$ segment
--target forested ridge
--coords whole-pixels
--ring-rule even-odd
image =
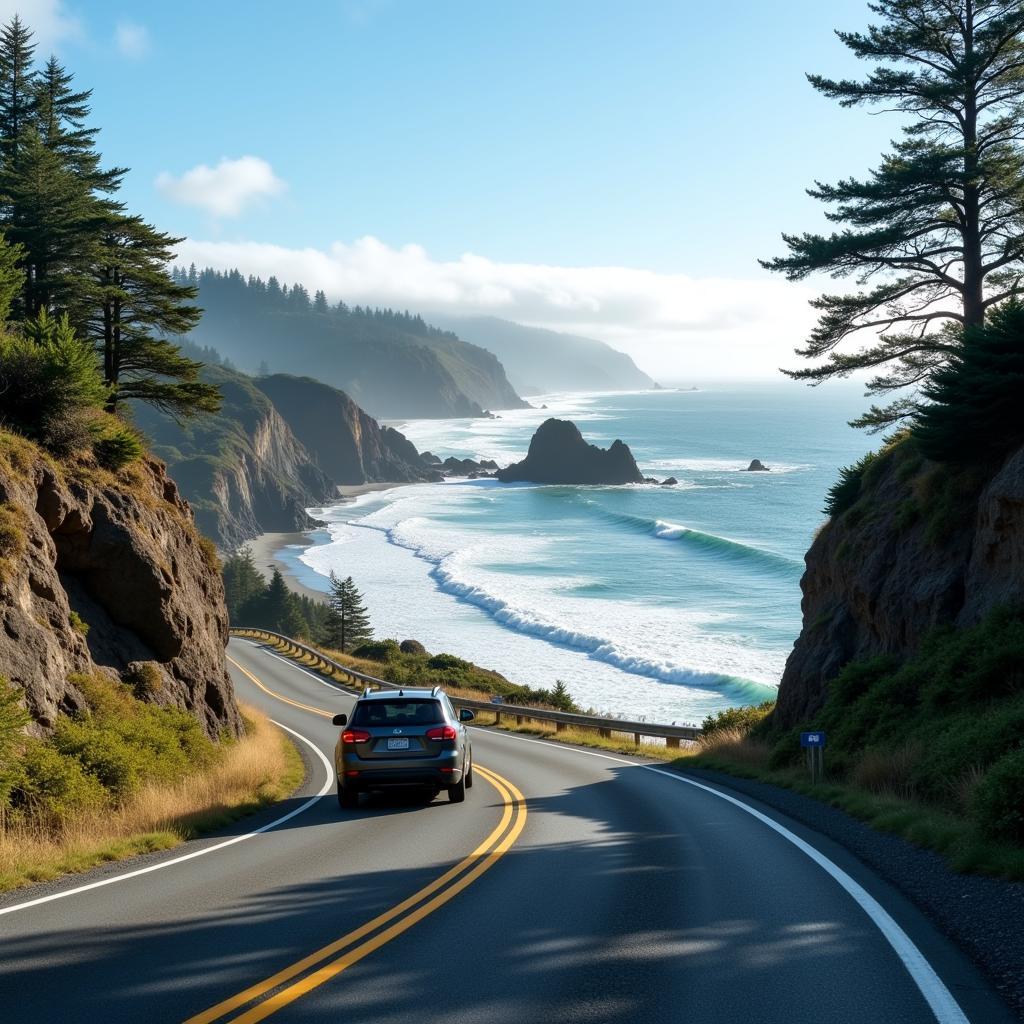
[[[197,270],[194,266],[174,272],[177,285],[196,290],[205,316],[188,334],[199,345],[209,345],[249,373],[264,374],[282,371],[313,376],[345,392],[374,416],[388,418],[481,415],[485,410],[520,407],[524,404],[509,383],[500,362],[493,354],[459,339],[454,333],[430,326],[421,316],[407,312],[329,302],[322,290],[311,296],[303,284],[281,284],[275,276],[264,280],[233,271]]]

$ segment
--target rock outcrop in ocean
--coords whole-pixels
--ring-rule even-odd
[[[789,658],[780,685],[775,721],[786,728],[804,722],[823,704],[828,684],[846,663],[882,654],[905,656],[918,650],[925,636],[937,626],[973,626],[995,607],[1024,604],[1024,449],[1017,450],[996,467],[955,469],[923,460],[910,443],[902,443],[879,455],[861,476],[859,494],[821,529],[807,554],[802,586],[803,628]]]
[[[104,671],[129,681],[148,680],[143,696],[158,703],[178,706],[196,715],[211,736],[241,733],[241,721],[224,662],[228,623],[220,573],[211,545],[199,536],[188,506],[160,463],[150,458],[114,475],[87,463],[55,462],[26,442],[0,433],[0,675],[22,690],[37,732],[46,732],[60,713],[83,709],[86,701],[74,682],[75,675]]]
[[[587,443],[574,423],[549,417],[538,429],[531,440],[526,459],[498,471],[495,475],[503,482],[528,481],[539,483],[575,485],[643,483],[644,479],[627,445],[616,439],[608,449],[602,449]]]

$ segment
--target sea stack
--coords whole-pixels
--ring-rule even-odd
[[[765,466],[760,460],[755,458],[751,462],[746,471],[751,472],[765,472],[769,471],[769,467]]]
[[[606,450],[586,443],[575,423],[550,417],[538,429],[532,438],[526,459],[497,472],[496,477],[503,482],[528,481],[537,483],[574,485],[643,483],[644,479],[627,445],[618,439]]]

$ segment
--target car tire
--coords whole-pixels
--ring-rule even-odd
[[[340,808],[345,810],[354,809],[358,806],[359,798],[358,792],[344,787],[339,787],[337,795]]]
[[[466,797],[466,790],[467,786],[465,777],[458,783],[448,786],[448,798],[451,803],[456,803],[463,802]]]
[[[472,757],[470,756],[468,760],[468,767],[465,776],[465,785],[467,789],[472,788],[474,780],[473,773],[473,766]]]

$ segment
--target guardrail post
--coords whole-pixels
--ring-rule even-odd
[[[666,737],[666,746],[671,749],[679,749],[680,745],[680,739],[677,737]]]
[[[517,714],[516,718],[516,722],[517,726],[521,726],[523,723],[523,716]]]
[[[567,727],[566,723],[562,722],[555,722],[555,731],[560,732],[564,731]]]
[[[598,730],[600,738],[611,739],[611,730],[602,728]]]
[[[634,743],[638,748],[641,744],[641,733],[634,733]]]

